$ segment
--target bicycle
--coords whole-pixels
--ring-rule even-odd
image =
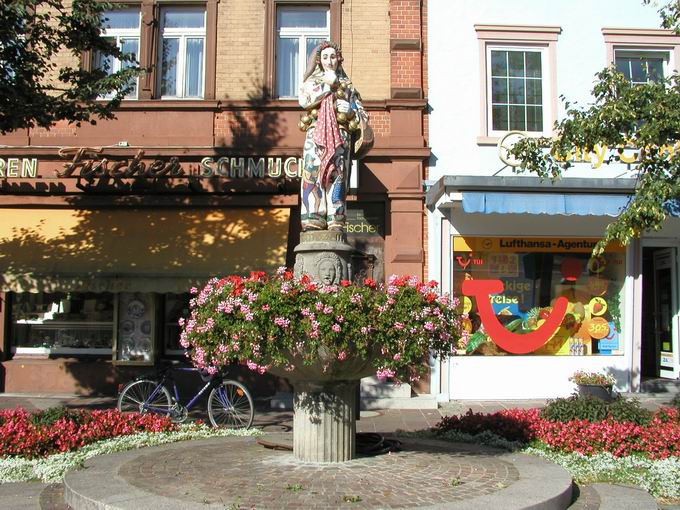
[[[117,408],[120,412],[137,412],[142,413],[151,412],[168,415],[175,423],[182,423],[187,419],[189,411],[207,390],[211,389],[207,404],[208,416],[213,426],[237,429],[241,428],[246,429],[252,425],[254,414],[253,400],[247,388],[236,380],[225,380],[222,371],[209,377],[195,367],[174,367],[174,370],[189,372],[199,372],[205,384],[191,400],[185,405],[181,403],[178,388],[173,376],[173,366],[167,366],[150,376],[141,376],[125,385],[119,393]],[[170,394],[168,387],[172,387],[175,396]]]

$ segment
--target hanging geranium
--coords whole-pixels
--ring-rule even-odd
[[[449,355],[460,336],[459,315],[456,311],[457,300],[440,294],[436,282],[423,283],[414,277],[390,277],[387,286],[366,278],[361,286],[342,280],[339,285],[320,285],[305,275],[297,279],[291,271],[281,268],[271,278],[262,272],[254,272],[247,278],[236,276],[210,280],[202,290],[192,289],[196,295],[191,301],[191,316],[179,322],[182,327],[181,341],[195,365],[213,372],[236,359],[262,374],[273,366],[291,372],[300,366],[322,362],[323,366],[347,363],[357,359],[370,360],[378,378],[411,381],[417,380],[425,368],[422,363],[429,353],[439,357]]]

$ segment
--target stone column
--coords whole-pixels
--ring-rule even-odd
[[[294,456],[300,461],[326,463],[347,461],[356,457],[356,397],[358,381],[334,381],[325,383],[303,382],[296,382],[294,392]]]

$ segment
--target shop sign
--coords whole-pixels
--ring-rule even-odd
[[[568,161],[574,163],[589,163],[593,169],[599,168],[606,162],[613,161],[616,157],[621,163],[628,164],[638,164],[640,156],[640,150],[633,147],[623,146],[612,148],[598,144],[594,146],[592,151],[587,151],[583,149],[577,149],[573,152],[569,153],[564,159],[557,159],[560,161]],[[525,133],[517,131],[510,131],[500,139],[497,146],[499,158],[507,165],[514,167],[520,166],[521,162],[509,153],[514,144],[520,140],[527,137]],[[674,145],[665,145],[661,147],[661,154],[665,153],[668,158],[672,157],[676,151],[680,151],[680,142]]]
[[[4,159],[0,158],[0,178],[34,178],[37,176],[38,164],[37,158],[10,158]]]
[[[667,352],[661,352],[660,355],[660,365],[665,368],[669,368],[672,369],[673,367],[673,363],[674,359],[673,357],[673,353]]]
[[[557,252],[590,253],[600,239],[594,238],[566,238],[524,237],[492,237],[494,238],[456,236],[453,240],[453,252],[492,252],[499,253],[537,252]],[[607,247],[607,251],[625,251],[625,247],[611,244]],[[514,259],[507,262],[514,265]]]
[[[177,157],[157,158],[151,159],[146,156],[144,150],[139,150],[135,156],[131,158],[113,160],[103,156],[103,149],[97,148],[61,148],[58,153],[60,157],[68,160],[60,171],[55,171],[56,178],[82,178],[86,179],[117,178],[153,178],[164,177],[168,178],[193,177],[207,178],[220,177],[235,179],[252,178],[294,179],[299,177],[302,166],[301,160],[296,157],[249,157],[243,156],[214,158],[205,156],[195,168],[186,169]],[[8,158],[0,160],[0,178],[40,178],[38,158]]]

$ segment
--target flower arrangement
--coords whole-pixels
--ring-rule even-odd
[[[594,372],[587,372],[579,370],[574,373],[569,379],[571,381],[579,385],[613,386],[616,382],[615,378],[609,374]]]
[[[182,346],[190,350],[189,356],[195,365],[212,373],[237,358],[251,369],[263,373],[273,367],[281,367],[290,373],[299,366],[322,362],[324,369],[356,359],[371,360],[378,378],[416,381],[425,368],[421,362],[429,355],[449,355],[459,336],[459,314],[455,310],[458,300],[439,294],[437,282],[421,282],[415,277],[390,277],[386,286],[366,278],[361,285],[342,280],[339,285],[324,285],[313,282],[306,274],[297,279],[290,270],[281,267],[271,278],[262,272],[254,272],[247,278],[236,276],[211,279],[202,290],[193,289],[190,318],[180,320]]]
[[[151,414],[142,415],[137,413],[123,414],[115,410],[74,411],[57,408],[33,414],[21,408],[0,410],[0,457],[15,456],[30,458],[46,456],[54,453],[71,451],[100,440],[126,435],[131,435],[143,432],[165,432],[177,430],[177,426],[166,416]]]

